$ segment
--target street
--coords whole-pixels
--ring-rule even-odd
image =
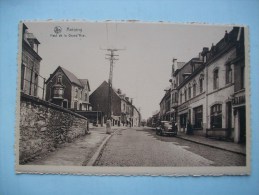
[[[242,155],[227,151],[195,143],[181,139],[177,137],[163,137],[156,135],[154,130],[147,128],[137,127],[139,128],[130,128],[117,130],[107,143],[95,164],[95,166],[244,166],[246,157]]]

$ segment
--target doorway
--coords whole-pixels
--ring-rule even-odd
[[[240,134],[240,141],[238,142],[242,143],[246,143],[246,111],[245,107],[243,107],[239,109],[239,118]]]

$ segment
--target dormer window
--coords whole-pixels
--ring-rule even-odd
[[[192,74],[195,70],[195,64],[192,64]]]
[[[206,63],[207,61],[207,56],[205,56],[207,55],[203,56],[203,63]]]

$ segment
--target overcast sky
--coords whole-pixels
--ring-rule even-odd
[[[117,48],[126,49],[117,52],[119,60],[114,64],[113,85],[114,88],[120,88],[128,97],[133,98],[133,102],[136,107],[141,109],[142,117],[145,119],[151,116],[154,111],[159,109],[159,103],[165,93],[164,89],[170,85],[169,81],[171,71],[172,59],[175,58],[182,62],[188,62],[192,57],[196,57],[203,47],[211,47],[212,43],[216,44],[225,35],[225,30],[229,31],[233,28],[229,26],[187,25],[161,23],[100,23],[78,22],[26,22],[29,32],[33,33],[40,43],[39,48],[39,54],[42,58],[40,69],[40,74],[47,79],[59,65],[72,72],[80,79],[89,79],[91,91],[91,94],[104,80],[108,81],[109,73],[109,61],[105,59],[106,52],[100,48]],[[61,26],[61,31],[58,35],[62,35],[62,37],[52,37],[51,34],[56,34],[53,29],[57,26]],[[69,35],[79,35],[77,34],[85,35],[85,37],[72,37]],[[68,29],[76,29],[70,32]]]

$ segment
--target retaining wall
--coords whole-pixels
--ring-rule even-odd
[[[88,130],[87,127],[87,118],[68,110],[56,105],[25,94],[21,93],[20,108],[20,120],[19,131],[20,135],[19,142],[19,159],[20,164],[23,164],[37,156],[48,153],[49,151],[53,151],[59,145],[66,142],[71,142],[78,137],[86,134]]]

